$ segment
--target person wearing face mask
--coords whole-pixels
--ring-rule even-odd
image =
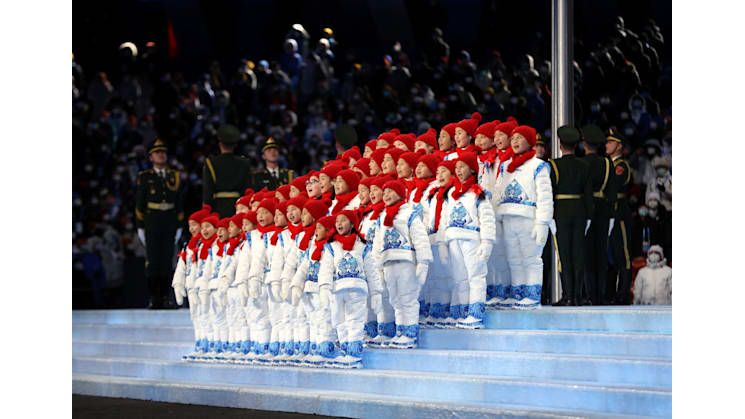
[[[667,264],[667,259],[664,258],[662,246],[657,245],[652,245],[647,255],[647,264],[638,272],[634,286],[634,299],[633,303],[636,305],[672,305],[672,270]]]
[[[659,194],[659,199],[658,199],[667,211],[672,211],[672,180],[670,172],[671,162],[668,156],[661,157],[657,156],[651,161],[655,171],[655,176],[647,185],[646,192],[647,200],[650,194],[655,193]]]
[[[629,251],[628,230],[631,218],[631,210],[629,206],[627,191],[631,181],[631,168],[623,156],[623,150],[625,139],[614,129],[610,129],[607,136],[606,153],[613,161],[613,175],[612,180],[615,184],[617,192],[617,200],[610,214],[615,221],[610,227],[609,245],[615,269],[618,273],[618,281],[617,285],[615,276],[609,277],[608,290],[612,295],[614,304],[629,305],[631,281],[631,261]]]
[[[173,269],[172,259],[175,253],[175,245],[180,239],[184,217],[184,188],[180,181],[180,172],[167,167],[167,148],[162,140],[157,139],[149,149],[150,160],[154,168],[139,172],[137,180],[135,211],[138,236],[146,249],[146,274],[150,296],[149,309],[178,308],[170,299],[169,293]]]
[[[657,139],[651,138],[646,140],[643,147],[635,152],[630,159],[630,162],[634,170],[632,170],[633,180],[635,184],[649,184],[654,178],[656,176],[654,168],[652,164],[652,160],[661,155],[661,144]]]

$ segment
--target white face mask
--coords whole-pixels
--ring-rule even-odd
[[[649,262],[654,263],[655,263],[659,262],[661,258],[659,254],[655,252],[648,254],[648,258]]]
[[[663,176],[667,173],[667,169],[663,167],[659,167],[661,168],[657,168],[657,173],[659,176]]]

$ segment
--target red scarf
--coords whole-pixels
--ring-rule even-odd
[[[492,147],[492,148],[484,152],[478,156],[479,160],[483,163],[488,163],[490,167],[492,165],[493,165],[496,159],[497,155],[497,151],[496,147]]]
[[[385,207],[385,203],[381,200],[376,204],[372,204],[372,206],[373,212],[371,216],[371,220],[377,220],[379,216],[384,209]]]
[[[292,239],[295,240],[298,234],[302,231],[303,231],[303,228],[301,223],[295,224],[289,223],[287,228],[290,230]]]
[[[332,215],[336,215],[342,211],[346,205],[354,199],[357,195],[358,191],[353,191],[345,194],[336,196],[337,201],[332,212]]]
[[[395,217],[400,209],[400,207],[406,203],[406,200],[402,200],[397,203],[386,207],[386,215],[384,219],[384,225],[389,227],[393,225],[393,221]]]
[[[204,260],[208,257],[209,251],[217,237],[216,233],[209,239],[203,239],[202,242],[202,247],[200,252],[199,253],[199,258],[200,260]]]
[[[446,198],[447,191],[453,186],[453,178],[451,178],[449,182],[443,187],[439,187],[433,190],[430,194],[430,200],[432,195],[436,193],[436,200],[435,219],[434,232],[437,232],[440,224],[442,210],[443,204]]]
[[[222,257],[224,252],[224,249],[225,245],[229,243],[229,240],[224,242],[219,240],[218,240],[217,245],[218,243],[218,250],[217,255],[218,257]]]
[[[530,160],[536,154],[535,150],[531,150],[522,154],[514,156],[512,160],[508,166],[507,170],[511,173],[515,171],[519,167],[528,160]]]
[[[239,235],[233,238],[229,239],[230,244],[228,248],[227,253],[228,257],[233,255],[235,250],[240,244],[243,240],[244,236],[243,234],[239,234]]]
[[[187,249],[191,249],[193,255],[197,255],[196,254],[198,247],[197,243],[201,238],[201,234],[196,234],[198,235],[192,236],[187,245]],[[185,263],[186,261],[186,257],[187,251],[183,251],[179,254],[179,258],[180,256]],[[192,263],[196,263],[197,258],[193,256],[193,259]]]
[[[305,251],[308,247],[310,240],[313,236],[316,226],[315,222],[309,226],[308,227],[304,227],[303,230],[305,233],[299,244],[299,248],[301,251]]]
[[[476,195],[480,195],[483,191],[483,190],[479,185],[475,184],[475,176],[471,175],[464,183],[459,183],[453,192],[453,198],[457,200],[458,199],[469,190],[473,190]]]
[[[322,193],[321,197],[320,199],[324,200],[328,200],[330,203],[333,199],[333,191],[330,191],[326,193]]]
[[[474,144],[470,144],[470,145],[463,149],[456,147],[456,151],[457,153],[459,158],[460,158],[462,154],[468,152],[472,152],[478,155],[480,153],[480,149],[476,146]]]
[[[320,240],[314,240],[315,247],[314,251],[311,256],[311,260],[316,261],[320,260],[323,250],[324,246],[327,242],[330,237],[326,237],[328,238],[318,241]]]
[[[355,245],[358,235],[358,234],[352,231],[349,235],[343,236],[338,234],[334,236],[334,240],[339,242],[344,250],[351,251]]]
[[[504,150],[499,150],[497,151],[499,158],[500,163],[504,162],[508,160],[514,156],[513,148],[509,147]]]
[[[283,227],[279,227],[275,226],[274,234],[272,236],[270,240],[272,246],[276,245],[280,234],[287,229],[287,226]]]
[[[414,203],[418,203],[421,201],[424,192],[429,185],[434,179],[434,177],[430,177],[425,179],[416,179],[416,192],[413,199]]]
[[[410,180],[403,180],[405,187],[407,197],[403,197],[408,198],[412,191],[414,191],[417,186],[417,178],[413,178]]]

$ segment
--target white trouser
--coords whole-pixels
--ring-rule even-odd
[[[268,313],[267,299],[268,299],[266,286],[262,285],[261,289],[261,293],[258,298],[253,299],[249,297],[246,309],[247,321],[249,325],[251,339],[256,343],[262,345],[268,344],[270,339],[271,329]]]
[[[428,294],[426,301],[430,304],[429,311],[429,316],[434,319],[444,320],[444,310],[450,305],[451,295],[449,279],[451,275],[451,270],[449,265],[443,265],[440,260],[439,245],[432,245],[433,261],[428,270],[427,279],[427,290]]]
[[[292,307],[292,313],[291,322],[293,334],[293,339],[296,344],[309,341],[310,326],[308,320],[306,312],[305,305],[299,302],[298,305]]]
[[[228,325],[226,313],[226,304],[220,305],[217,304],[218,297],[217,294],[217,290],[210,290],[210,303],[209,318],[212,324],[212,334],[213,338],[211,340],[227,343],[229,334],[228,329]]]
[[[198,292],[199,299],[198,312],[199,322],[202,333],[204,339],[211,341],[215,340],[215,336],[213,336],[213,332],[214,326],[211,318],[210,317],[211,295],[210,291],[207,289],[200,289]]]
[[[270,295],[267,300],[268,312],[269,319],[271,326],[270,342],[286,342],[292,339],[292,329],[290,325],[291,309],[291,305],[284,300],[274,301]]]
[[[410,326],[418,324],[419,316],[419,303],[418,299],[419,287],[416,277],[416,268],[414,262],[404,261],[394,261],[390,262],[386,262],[383,267],[386,285],[389,293],[391,306],[393,306],[396,326]]]
[[[229,342],[240,342],[249,340],[249,333],[248,324],[246,320],[244,308],[241,303],[241,298],[240,293],[237,287],[229,287],[227,293],[227,297],[228,303],[227,308],[227,312],[229,331]]]
[[[187,290],[187,294],[189,303],[190,319],[191,318],[193,325],[195,340],[200,340],[207,337],[203,335],[202,327],[200,327],[199,316],[199,309],[200,305],[199,294],[198,290],[196,288],[192,288]]]
[[[491,256],[489,260],[489,273],[487,277],[487,286],[493,286],[493,296],[497,305],[511,306],[514,302],[510,296],[510,288],[511,282],[510,267],[507,258],[506,247],[504,237],[504,233],[497,235]],[[501,225],[502,221],[496,221]]]
[[[534,219],[518,216],[504,216],[503,225],[507,254],[511,275],[511,294],[516,306],[529,306],[539,304],[541,292],[543,271],[542,252],[544,244],[539,244],[530,236],[534,225]],[[528,295],[535,298],[527,297]]]
[[[465,308],[471,304],[480,303],[484,303],[486,295],[486,275],[487,273],[486,260],[478,259],[478,248],[480,243],[478,241],[453,239],[448,244],[450,257],[452,276],[451,312],[461,313],[457,318],[465,318]]]
[[[330,308],[324,308],[322,307],[319,293],[313,292],[308,293],[304,293],[302,297],[302,302],[308,319],[309,329],[309,340],[313,343],[321,343],[327,341],[332,341],[333,335],[331,320],[331,313]]]
[[[332,293],[334,301],[332,305],[332,323],[336,329],[340,343],[348,342],[361,341],[363,338],[367,307],[367,291],[355,288],[353,289],[346,289]]]

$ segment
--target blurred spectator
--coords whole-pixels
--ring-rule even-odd
[[[667,261],[664,257],[662,248],[658,245],[654,245],[650,248],[647,258],[646,266],[640,269],[636,277],[634,287],[634,304],[649,305],[672,305],[672,269],[667,265]]]

